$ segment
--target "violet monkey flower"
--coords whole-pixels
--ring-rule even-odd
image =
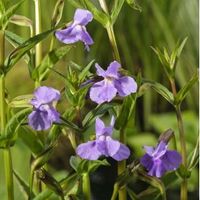
[[[120,63],[116,62],[118,61],[114,61],[108,66],[107,70],[103,70],[97,63],[95,66],[97,71],[97,75],[104,78],[103,79],[103,80],[98,82],[94,84],[93,85],[90,90],[90,99],[95,102],[99,104],[106,102],[110,102],[117,94],[122,97],[126,96],[137,91],[137,84],[133,78],[129,76],[124,76],[119,73]]]
[[[105,126],[103,121],[99,118],[96,119],[95,130],[96,128],[96,139],[92,141],[89,141],[85,143],[79,145],[76,150],[77,155],[84,159],[91,160],[96,160],[101,156],[111,157],[116,160],[119,161],[123,160],[128,158],[130,154],[130,151],[128,147],[116,140],[112,139],[112,135],[114,123],[114,117],[112,117],[111,121],[110,126],[106,127]]]
[[[60,92],[57,90],[50,87],[43,86],[37,88],[34,93],[34,98],[29,102],[33,105],[34,109],[29,115],[28,118],[28,122],[30,126],[34,129],[38,131],[42,130],[46,130],[50,128],[53,122],[55,122],[59,123],[60,121],[60,115],[53,106],[53,102],[56,101],[58,101],[60,98]]]
[[[164,175],[164,173],[168,171],[172,171],[176,170],[179,166],[181,162],[181,156],[177,151],[171,150],[167,150],[168,146],[164,141],[161,141],[157,146],[156,148],[148,146],[144,146],[146,153],[140,160],[140,162],[148,171],[148,175],[153,176],[155,176],[159,178]]]
[[[82,41],[85,45],[87,50],[89,50],[89,45],[91,45],[93,44],[93,40],[87,31],[85,26],[90,22],[92,21],[93,17],[92,13],[90,11],[82,9],[76,9],[73,22],[65,29],[56,31],[55,36],[56,34],[57,39],[64,43],[69,44],[76,43],[74,42]]]

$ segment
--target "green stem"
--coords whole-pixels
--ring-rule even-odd
[[[113,26],[111,22],[110,21],[106,27],[106,30],[108,35],[111,46],[112,46],[114,58],[119,62],[121,63],[120,55],[119,52],[117,44],[116,39],[114,32]],[[109,16],[109,13],[106,2],[104,1],[106,0],[99,0],[100,5],[104,12],[108,14]]]
[[[90,183],[89,174],[88,173],[84,173],[82,177],[83,185],[82,183],[84,198],[84,200],[91,200],[91,194]]]
[[[175,108],[177,120],[179,132],[179,136],[181,148],[182,163],[185,168],[187,168],[187,158],[186,143],[184,131],[182,115],[180,107],[180,105],[177,105]],[[183,200],[187,200],[187,180],[188,179],[184,178],[181,184],[181,192],[180,199]],[[174,97],[175,97],[177,93],[176,88],[176,87],[174,79],[171,79],[170,82],[172,90]]]
[[[0,76],[0,117],[1,123],[0,121],[1,127],[1,133],[4,134],[4,132],[6,125],[6,110],[5,91],[5,77],[3,73],[4,62],[5,54],[5,36],[4,31],[1,30],[0,33],[0,46],[1,44],[0,51],[0,69],[2,72],[2,74]],[[4,159],[5,175],[7,190],[7,194],[8,200],[14,200],[14,190],[13,181],[12,162],[11,153],[9,148],[6,148],[4,151]]]
[[[37,35],[41,33],[41,1],[39,0],[34,0],[35,4],[35,34]],[[36,45],[35,54],[35,66],[38,67],[42,60],[42,44],[41,42]],[[38,81],[35,82],[35,87],[39,87],[40,86],[40,82]]]
[[[114,186],[113,193],[111,199],[111,200],[115,200],[117,198],[119,187],[118,183],[115,183]]]

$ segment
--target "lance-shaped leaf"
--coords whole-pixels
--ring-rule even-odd
[[[137,0],[126,0],[127,4],[132,8],[139,11],[140,13],[142,10],[142,9],[140,5],[135,1]]]
[[[43,168],[38,170],[37,169],[36,175],[37,173],[37,178],[41,180],[47,187],[54,191],[57,195],[61,196],[62,199],[64,199],[64,195],[60,184],[53,176],[44,169]]]
[[[182,87],[175,97],[175,104],[178,105],[182,103],[182,102],[185,98],[192,87],[196,82],[197,84],[198,78],[198,73],[195,73],[191,79]]]
[[[84,128],[86,128],[91,125],[96,117],[102,115],[106,112],[110,110],[113,110],[113,107],[118,104],[111,102],[113,103],[106,104],[108,103],[98,105],[95,109],[91,110],[85,117],[82,122]]]
[[[52,29],[37,35],[29,39],[19,46],[12,52],[10,54],[6,60],[5,63],[5,72],[8,72],[22,57],[23,56],[31,49],[37,44],[43,40],[47,38],[48,35],[52,33],[52,32],[56,30],[56,28]]]
[[[117,118],[115,124],[115,128],[118,130],[125,127],[129,120],[134,110],[136,102],[137,95],[135,94],[131,94],[133,95],[130,95],[126,97],[125,98],[122,105],[119,116]]]
[[[71,48],[71,46],[64,46],[57,49],[55,49],[50,52],[45,56],[40,65],[33,70],[32,74],[32,78],[38,81],[43,81],[47,78],[48,74],[48,73],[53,66],[62,58],[66,55]]]
[[[14,177],[15,175],[18,184],[20,188],[21,189],[25,199],[28,199],[30,189],[28,184],[20,175],[17,171],[13,169]],[[30,195],[33,197],[35,197],[35,194],[33,193]]]
[[[17,47],[26,41],[25,40],[25,39],[14,33],[7,30],[6,29],[5,34],[6,40],[14,47],[16,48]]]
[[[89,73],[89,71],[95,60],[93,60],[85,67],[84,67],[78,76],[78,79],[80,83],[85,80],[85,78]]]
[[[0,138],[0,148],[6,148],[6,147],[14,145],[15,142],[17,138],[17,134],[18,130],[21,125],[25,120],[27,117],[27,116],[31,111],[31,109],[29,107],[28,109],[24,109],[15,114],[8,122],[4,131],[4,132]]]
[[[53,27],[57,26],[60,21],[62,17],[64,5],[64,0],[58,0],[55,6],[53,14],[51,21],[51,26]]]
[[[32,93],[31,95],[24,95],[18,96],[13,99],[9,102],[9,107],[18,108],[28,107],[32,107],[32,104],[31,106],[30,101],[33,97]]]
[[[30,178],[29,177],[30,185],[30,196],[32,192],[33,180],[34,176],[34,172],[39,169],[46,163],[47,163],[51,156],[54,148],[53,148],[54,146],[52,145],[50,146],[46,149],[32,161],[31,165]]]
[[[163,198],[164,199],[166,199],[166,196],[165,187],[161,180],[155,177],[147,175],[143,170],[139,169],[137,171],[137,177],[141,180],[149,184],[159,190],[160,194]]]
[[[20,1],[9,8],[3,13],[0,15],[0,29],[4,29],[5,30],[9,21],[9,19],[10,19],[12,15],[14,15],[17,10],[25,0],[21,0],[23,1]]]
[[[193,152],[192,153],[189,163],[188,168],[191,172],[194,168],[195,168],[199,161],[199,138],[197,138],[197,142]]]
[[[30,27],[32,30],[33,23],[31,22],[33,21],[28,18],[24,16],[20,15],[14,15],[10,18],[10,22],[17,25],[21,26]]]
[[[139,91],[139,96],[141,96],[147,89],[151,88],[161,95],[164,98],[171,104],[173,105],[174,101],[174,99],[173,95],[166,87],[159,83],[152,81],[144,80],[143,84],[140,86]]]
[[[119,14],[121,10],[125,0],[115,0],[114,3],[113,8],[112,6],[111,17],[111,22],[113,25],[116,21]]]
[[[86,0],[84,1],[84,5],[83,6],[80,2],[79,4],[76,0],[69,0],[67,1],[75,7],[78,8],[84,8],[90,10],[94,16],[95,19],[105,27],[108,25],[109,21],[109,16],[102,11],[101,11],[95,7],[95,6],[90,0]]]
[[[19,131],[19,137],[23,142],[30,150],[34,155],[36,155],[40,154],[43,150],[44,148],[42,143],[37,136],[33,131],[33,130],[26,127],[20,127],[18,133]]]

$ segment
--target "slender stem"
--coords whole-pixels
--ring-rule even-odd
[[[109,22],[106,27],[106,29],[109,39],[111,46],[112,46],[114,58],[119,62],[121,63],[120,55],[119,52],[116,40],[114,31],[112,22]],[[118,190],[119,196],[119,200],[126,200],[127,198],[127,196],[126,187],[124,187]],[[118,175],[119,175],[125,171],[126,167],[126,160],[124,160],[119,162],[118,163]],[[105,1],[106,0],[99,0],[100,5],[104,12],[108,14],[109,16],[109,13],[107,5]],[[125,139],[124,128],[121,128],[120,135],[120,141],[121,143],[125,143]]]
[[[126,160],[122,160],[124,161],[119,161],[118,164],[118,175],[122,174],[125,170],[126,168]],[[119,200],[126,200],[127,198],[126,187],[122,187],[124,188],[120,188],[118,191],[119,195]],[[123,127],[120,131],[120,142],[125,144],[125,138],[124,129]]]
[[[82,186],[83,184],[83,188],[84,200],[91,200],[91,194],[90,183],[89,174],[88,173],[84,173],[82,177],[83,182]]]
[[[39,0],[34,0],[35,4],[35,33],[36,35],[41,33],[41,1]],[[41,42],[36,45],[35,54],[35,66],[38,67],[42,60],[42,44]],[[38,81],[35,82],[35,87],[36,87],[40,86],[40,82]]]
[[[182,163],[185,168],[187,168],[187,158],[186,143],[184,131],[183,122],[180,106],[181,105],[177,105],[175,108],[176,112],[178,126],[179,132],[179,136],[181,147],[181,149]],[[183,200],[187,200],[187,180],[188,179],[184,178],[181,184],[181,192],[180,199]],[[175,82],[174,79],[171,79],[170,82],[172,90],[174,97],[175,97],[177,93],[176,88]]]
[[[114,58],[119,62],[121,63],[120,55],[119,52],[115,36],[113,26],[111,22],[110,21],[106,27],[107,32],[111,46],[112,46]],[[103,10],[103,11],[109,15],[109,13],[106,2],[104,1],[106,0],[99,0],[100,5]]]
[[[0,69],[2,72],[2,74],[0,76],[0,107],[1,133],[4,134],[4,130],[6,126],[6,110],[5,91],[5,77],[3,73],[4,62],[5,54],[5,36],[4,31],[1,30],[0,33]],[[7,194],[8,200],[14,200],[14,190],[13,181],[12,166],[12,162],[11,153],[9,148],[6,148],[4,151],[4,159],[5,175],[7,190]]]
[[[119,187],[118,183],[116,183],[115,182],[113,191],[112,195],[111,200],[115,200],[117,198]]]

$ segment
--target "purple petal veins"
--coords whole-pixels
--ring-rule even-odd
[[[38,131],[42,130],[46,130],[50,128],[53,122],[55,122],[59,123],[60,121],[60,115],[53,106],[53,102],[56,101],[58,101],[60,98],[60,93],[59,91],[55,89],[50,87],[43,86],[38,88],[37,88],[34,93],[34,97],[31,101],[30,103],[33,105],[34,109],[32,113],[28,116],[28,121],[30,126],[34,129]]]
[[[66,29],[56,31],[55,36],[56,34],[57,39],[64,43],[69,44],[76,43],[74,42],[82,41],[85,45],[86,49],[89,50],[89,45],[91,45],[94,43],[93,40],[87,31],[85,26],[90,22],[92,21],[93,17],[92,13],[90,11],[83,9],[78,9],[75,11],[74,20]]]
[[[122,97],[130,95],[131,93],[135,93],[137,90],[137,84],[133,78],[128,76],[122,76],[119,72],[120,65],[117,61],[113,61],[108,67],[107,70],[103,70],[97,63],[95,66],[97,71],[97,75],[104,78],[102,81],[97,82],[91,87],[90,92],[90,99],[95,102],[99,104],[106,102],[110,102],[117,94]]]
[[[181,158],[180,154],[176,151],[167,150],[168,145],[163,141],[161,141],[157,146],[156,148],[151,147],[147,146],[144,147],[146,154],[140,159],[140,163],[147,169],[149,175],[151,176],[155,176],[160,178],[162,176],[168,171],[172,171],[177,169],[179,166],[181,162]]]
[[[85,159],[91,160],[95,160],[99,158],[101,156],[111,157],[116,160],[119,161],[123,160],[128,158],[130,154],[130,150],[124,145],[119,142],[119,141],[112,139],[112,135],[114,123],[114,117],[112,117],[110,125],[106,127],[103,121],[99,118],[96,119],[96,123],[95,127],[96,131],[96,139],[79,145],[76,150],[77,155]]]

